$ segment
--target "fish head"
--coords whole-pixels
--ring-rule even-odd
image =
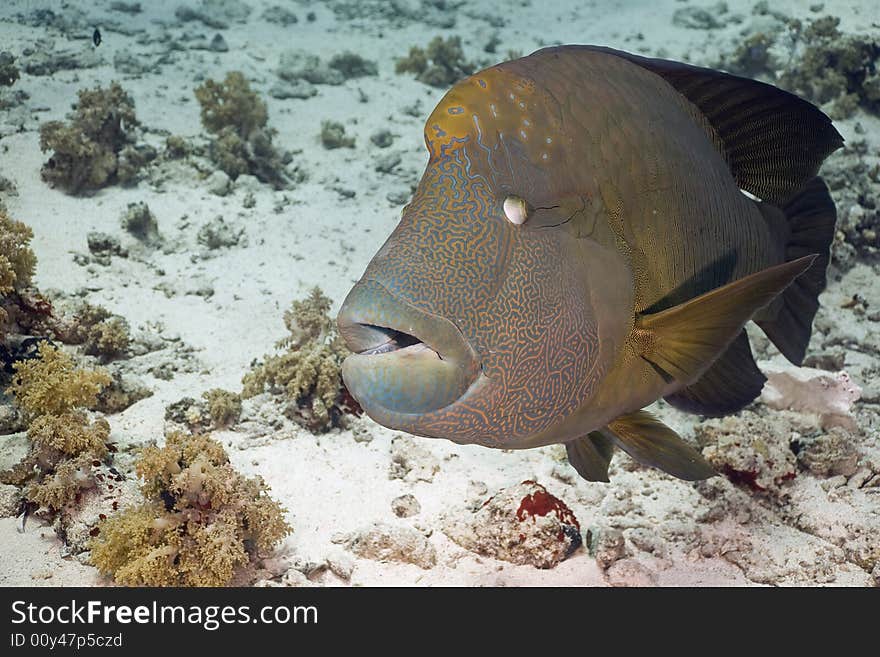
[[[495,66],[456,85],[431,114],[424,133],[430,159],[412,201],[404,209],[399,223],[344,301],[338,317],[339,330],[353,354],[344,361],[342,372],[346,386],[371,418],[388,427],[419,435],[505,448],[525,446],[529,438],[569,415],[593,395],[618,346],[621,328],[604,321],[602,303],[609,295],[590,288],[590,280],[608,273],[609,250],[585,234],[598,219],[588,186],[577,188],[566,168],[564,135],[552,99],[542,97],[530,79]]]

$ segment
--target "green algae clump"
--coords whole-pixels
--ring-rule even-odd
[[[222,445],[206,435],[194,436],[183,433],[172,433],[167,437],[165,447],[145,447],[135,468],[142,482],[141,489],[146,501],[108,518],[99,525],[99,533],[90,543],[92,563],[101,571],[112,576],[117,584],[129,586],[228,586],[238,571],[261,554],[268,552],[292,530],[284,518],[284,509],[269,497],[266,485],[260,477],[246,478],[233,468]]]
[[[461,44],[461,38],[456,36],[445,39],[439,36],[431,40],[425,49],[415,46],[410,49],[408,56],[398,60],[395,69],[397,73],[414,73],[417,80],[434,87],[445,88],[451,85],[474,72],[476,66],[465,59]]]
[[[283,318],[290,334],[276,346],[284,352],[274,355],[269,355],[244,376],[242,398],[248,398],[264,392],[283,395],[290,399],[287,416],[312,431],[326,431],[341,424],[346,413],[359,411],[345,389],[341,377],[341,364],[349,353],[328,314],[331,302],[318,288],[314,288],[306,299],[294,302]]]
[[[217,167],[234,179],[243,174],[255,175],[261,182],[270,184],[278,190],[289,186],[290,180],[281,157],[272,143],[277,131],[267,127],[268,113],[266,104],[252,88],[241,72],[233,71],[228,73],[222,83],[209,78],[193,92],[201,106],[201,118],[204,128],[214,135],[209,151],[211,159]]]
[[[130,168],[131,163],[143,164],[133,145],[132,131],[139,125],[132,99],[116,81],[106,89],[97,88],[80,90],[74,111],[68,116],[68,122],[50,121],[40,126],[40,147],[42,151],[53,151],[51,157],[43,166],[41,172],[43,179],[52,186],[57,186],[72,194],[98,189],[114,182],[119,178],[131,178],[134,172],[126,170],[120,177],[120,165]]]

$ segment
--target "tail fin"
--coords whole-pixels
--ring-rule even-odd
[[[826,271],[830,257],[830,246],[835,233],[836,207],[823,180],[819,177],[814,177],[806,182],[802,188],[781,207],[788,222],[790,236],[785,249],[786,262],[811,254],[819,254],[812,266],[797,278],[782,294],[781,302],[770,306],[755,319],[756,323],[789,361],[797,365],[802,363],[811,335],[813,321],[819,305],[818,296],[826,287]]]

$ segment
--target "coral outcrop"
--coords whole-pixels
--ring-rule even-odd
[[[290,400],[287,413],[294,420],[313,431],[326,431],[341,424],[346,413],[359,412],[356,403],[345,390],[340,374],[342,361],[349,353],[328,314],[331,302],[318,288],[314,288],[306,299],[294,302],[283,318],[290,334],[276,346],[284,352],[274,355],[268,355],[248,373],[244,376],[242,398],[249,398],[264,392],[284,395]]]
[[[114,314],[103,307],[84,302],[74,303],[69,316],[56,320],[55,333],[65,344],[82,345],[85,354],[99,357],[104,362],[125,356],[131,345],[130,326],[123,317]]]
[[[201,106],[201,119],[204,127],[214,136],[210,147],[210,157],[217,167],[234,179],[243,174],[250,174],[278,189],[287,187],[291,181],[282,158],[273,145],[273,138],[277,134],[274,129],[267,127],[268,113],[266,104],[251,87],[244,75],[236,70],[228,73],[222,82],[209,79],[195,89],[195,95]]]
[[[880,57],[880,39],[861,36],[845,35],[838,29],[840,19],[833,16],[825,16],[810,23],[803,28],[798,24],[793,25],[799,41],[799,52],[793,63],[779,77],[778,84],[818,103],[827,104],[832,118],[839,119],[851,116],[859,105],[874,113],[880,112],[880,74],[877,70],[877,64]]]
[[[27,456],[13,468],[0,474],[0,482],[24,487],[24,498],[37,507],[38,511],[50,517],[74,500],[82,491],[96,486],[96,470],[108,454],[109,424],[103,419],[91,420],[84,409],[94,405],[103,387],[110,383],[110,376],[102,370],[76,369],[72,357],[45,340],[38,345],[37,357],[15,362],[12,383],[7,389],[30,421],[27,431],[30,447]]]
[[[743,411],[741,415],[710,420],[697,425],[694,436],[703,448],[703,455],[714,468],[735,484],[754,492],[782,498],[789,492],[787,482],[796,476],[797,470],[795,455],[790,447],[790,442],[799,434],[778,415],[763,417],[751,411]]]
[[[284,518],[284,510],[268,496],[268,490],[261,478],[245,478],[233,468],[222,445],[206,435],[194,436],[182,433],[168,435],[164,447],[146,447],[136,465],[136,471],[142,482],[141,490],[147,501],[121,511],[100,524],[91,545],[91,560],[101,571],[112,576],[116,583],[129,586],[222,586],[230,584],[237,572],[260,554],[267,552],[292,530]]]
[[[192,433],[203,433],[210,430],[226,428],[236,423],[240,419],[242,408],[242,400],[239,394],[217,388],[204,392],[199,400],[190,397],[186,397],[168,406],[165,415],[165,419],[182,426]]]
[[[111,382],[109,375],[103,370],[90,370],[77,368],[71,356],[45,340],[38,346],[38,357],[17,362],[14,366],[15,373],[8,390],[14,397],[17,404],[32,418],[49,415],[60,416],[79,408],[89,408],[95,403],[102,388]]]
[[[149,154],[136,148],[134,144],[134,131],[139,125],[132,98],[116,81],[107,88],[82,89],[78,95],[78,101],[67,122],[50,121],[40,126],[40,147],[44,152],[52,151],[51,157],[42,167],[42,178],[51,185],[59,187],[72,194],[98,189],[117,181],[125,183],[134,181],[140,168],[148,162]]]
[[[13,220],[0,207],[0,346],[3,342],[4,327],[11,317],[5,306],[13,304],[12,295],[29,284],[34,273],[36,262],[36,258],[30,247],[30,241],[33,235],[32,230],[23,223]]]
[[[844,34],[839,29],[840,19],[833,16],[825,16],[806,23],[780,14],[763,17],[769,21],[765,28],[752,32],[729,54],[722,57],[719,66],[734,73],[752,76],[765,76],[778,85],[823,106],[835,120],[850,117],[859,106],[873,113],[880,113],[880,73],[876,70],[880,55],[880,40],[870,36]]]
[[[466,60],[462,48],[460,37],[456,36],[444,39],[438,35],[430,41],[426,48],[415,46],[411,48],[408,55],[398,60],[395,69],[397,73],[414,73],[417,80],[434,87],[441,88],[446,88],[474,72],[475,68],[474,64]]]

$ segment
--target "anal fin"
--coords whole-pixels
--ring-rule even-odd
[[[609,482],[608,469],[613,453],[613,441],[599,431],[594,431],[583,437],[565,443],[569,462],[583,479],[590,481]]]
[[[678,434],[647,411],[641,410],[620,417],[610,423],[607,428],[600,430],[602,434],[614,441],[617,446],[641,464],[657,468],[678,478],[691,481],[704,479],[717,475],[715,471],[696,449],[684,442]]]
[[[743,330],[727,349],[696,382],[664,398],[673,407],[686,412],[712,417],[718,417],[739,411],[761,394],[766,378],[754,362],[747,333]]]

